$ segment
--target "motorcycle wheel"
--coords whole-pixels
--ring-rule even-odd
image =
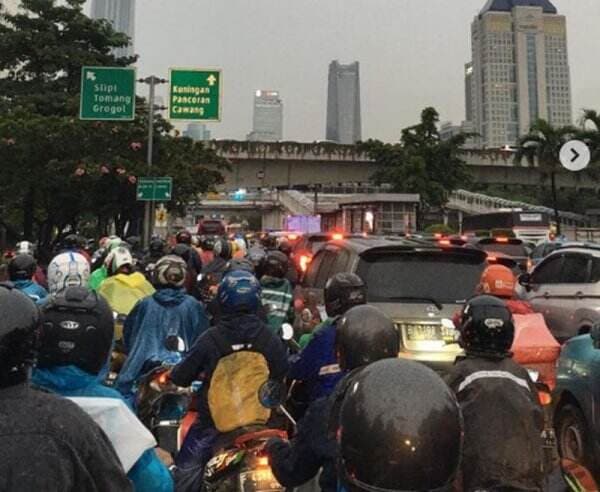
[[[597,469],[593,453],[589,439],[590,434],[583,414],[577,406],[570,404],[566,404],[558,409],[558,413],[556,419],[556,428],[560,457],[571,460],[584,466],[588,469],[594,471],[597,477]]]

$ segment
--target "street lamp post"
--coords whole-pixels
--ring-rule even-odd
[[[152,75],[143,79],[138,79],[138,82],[149,84],[148,111],[148,133],[147,156],[147,167],[148,173],[150,176],[153,162],[154,119],[154,113],[155,109],[165,109],[163,108],[155,108],[154,104],[155,96],[155,85],[169,82],[165,79]],[[145,202],[144,217],[143,244],[146,248],[149,246],[153,228],[154,200]]]

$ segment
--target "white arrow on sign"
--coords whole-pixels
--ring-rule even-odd
[[[583,170],[588,166],[591,160],[591,155],[589,147],[584,142],[577,140],[571,140],[563,145],[560,151],[560,160],[562,165],[569,171],[576,172]]]
[[[96,81],[96,77],[95,72],[89,71],[86,74],[86,78],[87,80]]]
[[[213,73],[207,79],[207,81],[210,86],[214,86],[217,80]]]

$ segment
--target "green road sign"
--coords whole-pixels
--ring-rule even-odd
[[[82,67],[81,78],[80,113],[80,120],[118,120],[125,121],[135,119],[135,94],[136,72],[134,68],[106,67]]]
[[[140,201],[170,201],[172,197],[172,177],[142,177],[138,179],[137,190],[137,199]]]
[[[170,76],[169,118],[173,120],[194,121],[220,121],[221,74],[220,70],[186,69],[177,69],[171,68]]]

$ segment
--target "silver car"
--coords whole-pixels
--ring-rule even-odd
[[[560,248],[543,259],[530,274],[524,274],[518,279],[521,286],[521,296],[530,302],[535,310],[543,314],[552,333],[560,342],[577,335],[589,332],[592,325],[600,320],[600,245],[579,245]]]

